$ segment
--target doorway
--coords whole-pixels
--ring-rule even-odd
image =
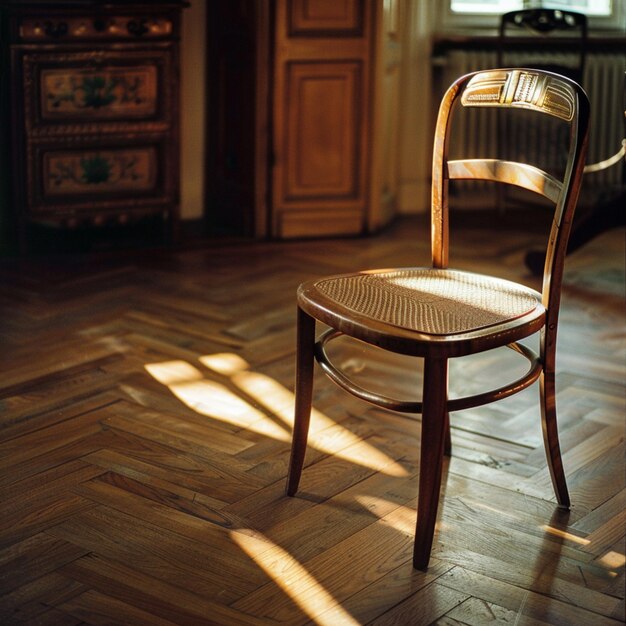
[[[261,237],[267,233],[267,206],[268,130],[270,83],[270,0],[213,0],[207,3],[207,127],[205,223],[209,234],[214,236]]]

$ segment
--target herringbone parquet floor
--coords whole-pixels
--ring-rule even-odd
[[[535,386],[501,403],[452,415],[453,456],[446,465],[439,525],[429,572],[416,572],[411,566],[420,420],[375,409],[347,396],[322,377],[316,378],[313,432],[299,497],[286,499],[283,493],[289,449],[293,380],[295,289],[304,278],[353,269],[428,264],[428,229],[423,220],[404,220],[381,235],[365,239],[204,246],[182,252],[108,257],[84,256],[0,262],[0,371],[0,622],[4,624],[116,624],[440,624],[617,624],[624,621],[625,508],[624,467],[624,230],[607,232],[568,258],[561,320],[558,395],[564,462],[573,502],[570,513],[556,509],[543,453]],[[523,229],[501,230],[495,238],[482,229],[461,229],[453,234],[453,264],[528,280],[520,261],[525,250],[542,238]],[[336,351],[344,366],[367,385],[380,386],[386,373],[386,391],[413,398],[419,389],[420,367],[399,357],[378,356],[371,365],[358,345],[347,344]],[[501,373],[501,362],[483,354],[452,367],[453,395],[491,386]]]

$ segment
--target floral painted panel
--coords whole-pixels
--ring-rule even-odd
[[[68,195],[107,194],[119,192],[145,192],[155,189],[157,170],[157,153],[155,147],[143,147],[112,150],[98,150],[61,152],[54,151],[45,153],[43,158],[44,168],[44,191],[46,195]]]
[[[41,114],[44,119],[87,117],[90,119],[147,116],[155,114],[157,110],[157,69],[154,65],[145,67],[123,68],[110,67],[99,70],[89,69],[42,69],[41,74]]]

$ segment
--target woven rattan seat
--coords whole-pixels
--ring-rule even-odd
[[[510,396],[539,380],[542,427],[547,460],[558,504],[566,508],[570,504],[558,439],[555,388],[556,340],[562,276],[569,232],[582,177],[587,142],[589,107],[584,91],[572,80],[536,69],[500,69],[474,73],[458,79],[444,95],[437,120],[433,156],[431,217],[432,267],[388,268],[320,278],[302,284],[297,292],[298,312],[294,430],[286,494],[296,495],[304,463],[312,401],[314,359],[334,382],[352,394],[381,408],[422,415],[418,507],[413,563],[419,569],[427,568],[434,535],[444,455],[451,452],[449,412],[476,407]],[[472,179],[517,186],[539,194],[555,205],[554,218],[548,238],[542,292],[503,279],[448,267],[448,182],[454,179]],[[448,159],[450,119],[465,107],[501,107],[500,113],[514,115],[522,109],[553,118],[567,130],[570,145],[561,180],[532,164],[493,158]],[[324,346],[344,335],[390,352],[423,358],[422,398],[397,399],[363,388],[333,363]],[[472,396],[448,398],[449,360],[506,346],[528,359],[530,366],[524,375],[499,387]],[[519,340],[539,333],[539,356]],[[315,341],[316,321],[330,326]]]
[[[388,271],[384,270],[327,278],[315,281],[311,289],[306,290],[308,299],[312,300],[316,291],[334,302],[338,310],[346,314],[353,313],[376,321],[419,333],[438,335],[449,335],[468,332],[507,322],[535,311],[542,314],[541,293],[512,282],[488,276],[450,270],[437,270],[425,268],[406,268]]]

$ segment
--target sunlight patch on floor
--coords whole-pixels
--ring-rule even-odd
[[[218,353],[210,355],[206,355],[199,357],[199,361],[206,367],[225,376],[231,376],[237,373],[248,369],[249,365],[246,360],[234,353]]]
[[[268,550],[268,538],[261,539],[244,534],[231,533],[231,537],[239,546],[291,599],[306,614],[317,624],[332,626],[340,625],[355,626],[359,624],[316,579],[308,570],[283,548],[275,544]]]
[[[222,384],[206,379],[198,369],[183,361],[171,361],[159,363],[148,364],[144,367],[156,379],[166,385],[176,397],[189,407],[201,414],[283,441],[290,441],[291,436],[289,431],[267,417],[265,413],[258,410]],[[185,374],[189,374],[189,380],[184,379]]]
[[[581,545],[587,545],[591,542],[586,539],[559,529],[546,525],[542,526],[542,530],[551,535],[577,543]]]
[[[186,361],[176,360],[145,364],[146,371],[158,381],[168,387],[174,395],[186,405],[201,414],[285,442],[290,441],[293,421],[294,394],[270,377],[250,370],[249,365],[244,359],[233,353],[220,353],[198,357],[202,365],[223,376],[246,396],[268,411],[276,420],[257,408],[223,384],[207,379],[200,370]],[[402,465],[368,442],[314,408],[311,414],[309,445],[322,452],[392,476],[404,477],[409,474]]]
[[[327,454],[334,455],[359,464],[365,464],[369,467],[390,475],[399,477],[408,475],[404,467],[354,433],[338,424],[319,411],[312,409],[309,436],[309,444],[316,449]],[[264,406],[291,428],[293,421],[294,394],[271,378],[262,374],[251,372],[241,372],[232,377],[233,382],[243,391]],[[332,427],[338,431],[338,435],[330,442],[323,439],[320,433]],[[359,442],[362,453],[357,459],[348,448]],[[338,449],[337,444],[340,440],[342,449]]]
[[[156,363],[146,364],[145,368],[151,376],[161,383],[168,386],[180,383],[187,383],[192,381],[205,379],[202,372],[186,361],[180,360],[175,360]]]
[[[378,516],[380,520],[389,525],[394,529],[404,534],[413,536],[415,532],[416,520],[417,513],[415,508],[400,505],[391,512],[383,516],[377,515],[376,510],[381,507],[384,511],[387,503],[384,499],[374,496],[356,494],[355,498],[364,508]]]
[[[626,563],[626,557],[625,555],[615,551],[609,551],[600,558],[598,560],[599,563],[607,567],[614,569],[618,569],[623,567]]]

